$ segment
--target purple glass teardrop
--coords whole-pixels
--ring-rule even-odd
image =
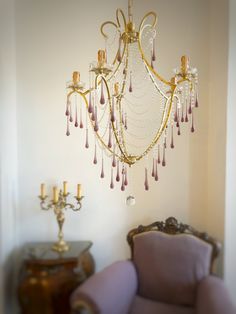
[[[184,121],[184,109],[182,105],[182,109],[181,120],[182,124]]]
[[[95,121],[95,107],[93,104],[92,111],[91,120],[94,121]]]
[[[116,181],[119,182],[120,181],[120,177],[119,164],[119,159],[117,162],[117,170]]]
[[[187,100],[186,102],[186,106],[185,113],[186,111],[185,118],[185,122],[187,123],[189,121],[188,116],[188,111],[187,104]]]
[[[113,168],[111,168],[111,177],[110,188],[113,189],[114,189],[114,185],[113,174]]]
[[[67,126],[66,135],[69,136],[70,135],[69,124],[69,117],[67,117]]]
[[[191,101],[191,99],[189,103],[188,114],[192,114],[192,110]]]
[[[144,181],[145,190],[148,191],[149,190],[148,177],[148,172],[146,167],[145,170],[145,183]]]
[[[112,103],[111,118],[111,122],[113,122],[114,124],[115,120],[115,114],[114,101],[114,97],[112,97]]]
[[[124,168],[122,170],[122,180],[121,191],[125,191],[125,182],[124,184],[125,179]]]
[[[159,165],[161,163],[160,152],[160,145],[158,145],[158,159],[157,160]]]
[[[97,148],[95,143],[94,157],[93,163],[96,164],[97,164]]]
[[[101,91],[100,104],[104,105],[105,104],[104,89],[104,82],[102,78],[101,85]]]
[[[174,133],[173,135],[174,131],[173,129],[174,129],[173,125],[172,124],[171,131],[171,145],[170,146],[173,150],[174,146]]]
[[[69,106],[70,108],[70,102],[68,99],[66,106],[66,108],[65,115],[68,116],[70,115]]]
[[[103,178],[105,177],[104,172],[104,160],[102,157],[102,166],[101,173],[100,177]]]
[[[158,181],[159,177],[158,179],[158,174],[157,161],[155,161],[155,167],[156,165],[155,172],[155,181]]]
[[[152,177],[155,177],[155,159],[153,158],[152,172]]]
[[[192,111],[192,119],[191,132],[193,133],[195,131],[194,124],[194,116]]]
[[[98,125],[97,112],[97,107],[95,107],[95,119],[94,130],[96,133],[99,129]]]
[[[89,101],[88,112],[91,113],[92,113],[93,109],[92,104],[92,100],[91,91],[89,94]]]
[[[177,135],[178,134],[179,137],[181,134],[180,126],[179,124]]]
[[[75,122],[74,126],[77,127],[78,127],[78,119],[77,106],[76,108],[75,121]]]
[[[116,167],[116,157],[114,152],[113,154],[112,163],[112,167]]]
[[[198,99],[198,95],[196,95],[195,106],[195,108],[198,108],[199,106]]]
[[[82,114],[82,108],[80,108],[80,126],[81,130],[83,127]]]
[[[72,109],[70,111],[70,116],[69,121],[72,123],[73,122]]]
[[[153,38],[152,47],[152,61],[156,61],[155,45],[155,38]]]
[[[124,185],[127,186],[128,185],[128,181],[127,168],[125,168],[124,177]]]
[[[162,166],[165,167],[166,165],[166,161],[165,152],[165,148],[163,144],[163,153]]]
[[[112,135],[111,128],[111,124],[110,122],[109,129],[109,133],[108,146],[110,149],[112,146]]]
[[[88,129],[86,129],[86,139],[85,148],[89,148],[88,135]]]
[[[132,72],[130,72],[130,80],[129,91],[130,93],[133,92],[132,79]]]

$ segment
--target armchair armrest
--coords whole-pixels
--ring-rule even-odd
[[[131,261],[120,261],[109,266],[102,271],[92,276],[74,291],[71,297],[71,306],[73,313],[104,314],[124,314],[128,313],[132,302],[137,290],[137,276],[135,268]]]
[[[202,280],[199,284],[197,294],[197,314],[220,314],[224,313],[231,314],[236,314],[236,310],[232,303],[228,292],[224,284],[223,280],[213,276],[208,276]]]

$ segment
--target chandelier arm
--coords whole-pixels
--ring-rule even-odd
[[[143,18],[140,24],[139,29],[139,33],[142,32],[143,28],[145,22],[148,17],[153,16],[154,20],[151,26],[153,28],[155,28],[157,24],[157,14],[155,12],[151,11],[147,13],[146,13]]]
[[[119,114],[120,122],[121,136],[122,140],[124,149],[126,156],[128,156],[127,148],[126,147],[124,134],[124,130],[122,122],[122,117],[121,100],[123,98],[119,98],[119,103],[118,101],[119,109]],[[129,56],[129,52],[128,48],[129,46],[127,44],[126,51],[125,69],[123,80],[121,91],[121,95],[124,95],[124,93],[126,85],[127,76],[128,70],[127,72],[128,66]]]
[[[127,44],[125,41],[123,51],[122,53],[121,60],[118,64],[116,70],[115,68],[114,72],[112,72],[111,76],[106,80],[109,81],[115,76],[119,69],[121,65],[124,58],[126,48]],[[116,62],[117,60],[118,51],[116,55],[116,56],[113,62],[113,66]]]
[[[80,95],[83,99],[85,103],[87,110],[89,106],[88,101],[85,95],[87,94],[83,93],[77,89],[75,87],[69,94],[68,92],[67,99],[69,99],[72,95],[72,94],[76,93]],[[99,132],[94,132],[97,138],[100,142],[102,146],[106,148],[111,154],[112,156],[113,152],[112,149],[109,148],[107,144],[106,144],[102,138],[98,133]],[[90,123],[93,129],[93,126],[94,128],[93,122],[90,116],[89,117]],[[115,156],[121,160],[120,156],[119,155],[115,153]]]
[[[112,21],[107,21],[103,23],[100,28],[101,33],[104,37],[105,38],[106,38],[107,40],[108,36],[104,31],[104,27],[107,25],[111,25],[115,27],[117,29],[119,28],[117,24]]]
[[[166,104],[166,107],[169,101],[169,108],[168,106],[166,117],[165,116],[166,108],[165,108],[163,115],[162,122],[161,126],[157,133],[152,142],[148,147],[143,153],[143,154],[138,157],[137,158],[138,162],[140,160],[147,155],[150,151],[156,144],[160,138],[164,131],[167,125],[171,112],[173,103],[174,91],[173,91],[171,95]]]
[[[119,148],[120,152],[123,157],[122,159],[118,154],[114,154],[120,159],[120,161],[126,160],[128,158],[123,148],[122,147],[118,137],[117,130],[116,130],[114,122],[111,121],[111,123],[112,127],[116,142]],[[105,78],[103,77],[100,78],[104,81],[108,96],[109,105],[110,109],[110,114],[112,111],[111,95],[108,84]],[[113,151],[105,144],[104,146],[111,152]],[[96,77],[95,86],[97,86],[97,84],[98,76]],[[97,135],[99,134],[97,133],[96,133]]]
[[[143,30],[143,26],[145,21],[149,16],[153,16],[154,17],[154,21],[152,25],[153,29],[156,25],[157,21],[157,17],[155,12],[150,12],[146,14],[142,20],[139,27],[138,44],[139,50],[141,54],[143,60],[147,66],[150,71],[161,81],[166,84],[173,87],[173,84],[170,82],[161,77],[153,68],[150,64],[145,56],[145,54],[142,47],[141,41]]]
[[[124,29],[126,29],[127,22],[126,21],[125,15],[122,9],[118,8],[116,11],[116,17],[118,26],[121,27],[121,25],[119,17],[119,13],[120,13],[123,19],[124,25]]]

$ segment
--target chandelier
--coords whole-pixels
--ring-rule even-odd
[[[149,191],[149,181],[151,176],[155,181],[159,181],[159,167],[166,167],[166,149],[173,149],[175,145],[175,137],[181,134],[182,126],[187,123],[191,132],[195,131],[194,118],[194,110],[198,105],[198,78],[196,69],[190,67],[188,56],[182,56],[180,67],[175,69],[172,79],[164,79],[157,71],[157,63],[158,57],[155,50],[157,15],[153,12],[146,13],[137,29],[135,25],[132,12],[132,0],[128,0],[128,19],[120,8],[116,10],[116,20],[103,23],[100,29],[105,41],[104,48],[98,51],[97,61],[90,64],[89,73],[89,87],[85,89],[85,84],[81,81],[79,72],[73,72],[72,80],[66,84],[68,90],[66,107],[67,129],[65,135],[70,136],[70,126],[74,124],[76,128],[85,129],[85,149],[90,147],[89,123],[94,134],[94,141],[91,145],[94,149],[93,163],[97,164],[99,158],[101,162],[101,170],[100,177],[104,178],[105,174],[104,157],[109,158],[111,163],[109,176],[111,176],[110,189],[114,188],[117,181],[120,185],[123,192],[128,184],[128,169],[144,158],[144,189]]]

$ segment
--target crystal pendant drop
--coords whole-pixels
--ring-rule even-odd
[[[75,118],[75,122],[74,126],[77,127],[78,127],[78,117],[77,106],[76,108]]]
[[[104,87],[104,82],[102,78],[101,85],[101,91],[100,104],[103,105],[105,104]]]
[[[95,119],[94,123],[95,121],[94,126],[94,130],[96,133],[99,129],[98,124],[97,111],[97,107],[95,107]]]
[[[116,167],[116,160],[115,151],[113,152],[112,163],[112,167]]]
[[[190,99],[189,104],[188,113],[189,115],[192,114],[192,108],[191,101]]]
[[[122,168],[122,180],[121,191],[125,191],[125,182],[124,184],[125,179],[125,175],[124,166]]]
[[[182,124],[185,120],[184,119],[184,109],[182,105],[181,113],[182,111],[181,118],[181,119]]]
[[[92,104],[92,100],[91,91],[89,94],[89,101],[88,112],[91,113],[92,113],[93,109]]]
[[[113,174],[113,168],[111,168],[111,177],[110,188],[113,189],[114,189],[114,185]]]
[[[125,166],[124,173],[124,185],[127,186],[128,184],[128,178],[127,169]]]
[[[145,170],[145,183],[144,181],[145,190],[148,191],[149,190],[148,177],[148,171],[146,167]]]
[[[155,159],[153,158],[152,172],[152,177],[155,177]]]
[[[155,46],[155,38],[153,38],[152,45],[152,61],[156,61],[156,57]]]
[[[85,148],[89,148],[88,135],[88,129],[86,129],[86,139]]]
[[[159,165],[161,163],[160,150],[160,146],[158,143],[158,159],[157,160]]]
[[[104,172],[104,160],[102,156],[102,166],[101,173],[100,177],[103,178],[105,177]]]
[[[157,164],[158,164],[156,159],[155,164],[155,181],[158,181],[159,177],[158,179],[158,171]]]
[[[67,126],[66,135],[69,136],[70,135],[69,122],[69,115],[67,118]]]
[[[70,115],[69,106],[70,108],[70,102],[68,99],[66,106],[66,110],[65,115],[68,116]]]
[[[95,121],[95,105],[92,106],[92,111],[91,120],[94,121]]]
[[[181,135],[181,131],[180,126],[179,124],[177,135],[178,134],[179,137]]]
[[[187,100],[186,102],[186,108],[185,113],[186,111],[185,118],[185,122],[187,123],[189,121],[188,116],[188,111],[187,104]]]
[[[112,97],[112,103],[111,118],[111,122],[113,122],[114,124],[115,120],[115,109],[114,100],[115,102],[114,97]]]
[[[72,108],[70,105],[70,113],[69,120],[72,124],[73,121]]]
[[[174,127],[172,124],[171,131],[171,144],[170,146],[173,150],[174,146]]]
[[[95,142],[95,146],[94,155],[93,164],[97,164],[97,147]]]
[[[166,165],[166,160],[165,151],[165,147],[163,144],[163,153],[162,166],[165,167]]]
[[[83,127],[82,114],[82,108],[80,108],[80,126],[81,130]]]
[[[109,132],[108,147],[111,148],[112,148],[112,130],[111,129],[112,127],[110,122],[109,127]]]
[[[119,160],[117,160],[117,170],[116,181],[119,182],[120,181],[120,177],[119,164]]]
[[[129,91],[130,93],[133,92],[132,79],[132,73],[130,70],[130,80]]]
[[[196,108],[200,107],[199,106],[198,99],[198,94],[196,94],[195,107]]]
[[[192,110],[192,119],[191,132],[193,133],[195,131],[194,122],[194,115]]]

